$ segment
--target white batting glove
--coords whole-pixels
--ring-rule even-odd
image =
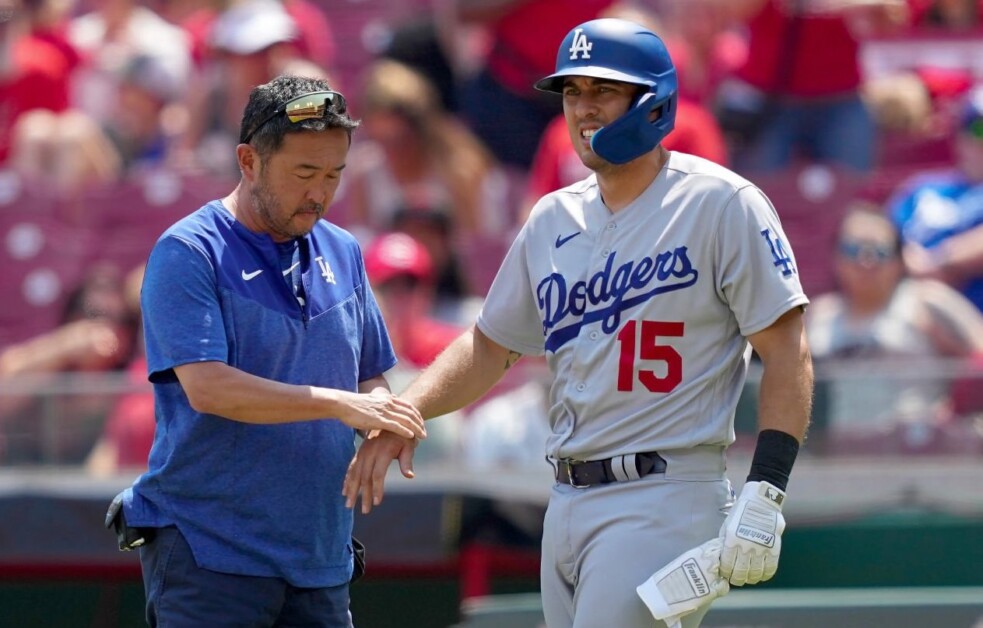
[[[766,481],[753,481],[746,483],[720,530],[720,538],[723,542],[720,560],[720,573],[733,585],[755,584],[772,578],[777,570],[781,545],[781,535],[786,525],[781,510],[786,493]]]
[[[665,566],[636,588],[638,595],[646,605],[655,619],[663,621],[670,628],[678,628],[682,617],[709,603],[729,591],[729,584],[719,573],[719,559],[722,546],[721,538],[715,538],[682,554]]]

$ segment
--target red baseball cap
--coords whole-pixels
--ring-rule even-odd
[[[372,283],[379,284],[401,275],[407,275],[422,281],[430,281],[432,272],[432,264],[427,250],[411,236],[403,233],[388,233],[378,237],[370,244],[365,253],[365,265],[368,278]]]

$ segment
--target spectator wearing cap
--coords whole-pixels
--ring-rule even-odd
[[[370,244],[365,253],[366,271],[385,319],[397,356],[408,361],[416,368],[425,367],[454,339],[464,330],[460,327],[436,320],[432,316],[434,285],[433,265],[425,247],[409,235],[395,232],[381,235]]]
[[[180,98],[184,86],[175,83],[175,77],[164,68],[159,59],[148,55],[141,55],[133,58],[121,72],[115,109],[116,115],[106,122],[104,130],[118,153],[123,171],[128,173],[165,166],[169,163],[172,146],[178,135],[183,131],[187,117],[184,105]]]
[[[901,234],[904,244],[904,261],[911,276],[938,279],[958,289],[983,311],[983,85],[970,92],[963,107],[959,130],[953,137],[956,165],[950,169],[915,176],[902,184],[887,206]]]
[[[179,160],[186,167],[221,175],[235,174],[237,167],[232,158],[239,135],[238,121],[252,87],[265,83],[282,74],[327,78],[328,70],[307,54],[304,37],[310,35],[288,8],[285,3],[275,0],[242,0],[217,13],[207,8],[188,19],[186,24],[200,56],[194,87],[188,93],[189,127],[179,143]],[[327,30],[327,24],[322,12],[316,9],[297,14],[312,23],[318,15]]]
[[[466,271],[457,247],[458,240],[450,216],[439,209],[422,206],[401,208],[392,218],[391,229],[411,236],[425,248],[433,265],[434,289],[434,305],[431,312],[436,319],[452,324],[465,327],[474,321],[484,299],[474,287],[473,274],[477,266],[484,264],[497,264],[500,258],[494,251],[488,259],[471,254],[471,273]]]

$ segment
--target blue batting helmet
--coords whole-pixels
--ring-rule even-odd
[[[611,163],[620,164],[630,161],[652,150],[673,129],[677,104],[678,86],[676,72],[664,42],[653,32],[636,23],[622,19],[604,18],[586,22],[576,27],[565,37],[558,50],[555,72],[537,82],[535,86],[538,90],[562,93],[563,81],[566,76],[584,76],[619,81],[647,87],[646,91],[641,92],[624,115],[595,133],[590,144],[595,153]]]

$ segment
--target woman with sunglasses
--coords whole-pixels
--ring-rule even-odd
[[[949,380],[931,363],[935,360],[966,357],[983,351],[983,317],[967,299],[951,288],[937,281],[906,277],[899,234],[887,216],[876,210],[862,207],[848,211],[841,226],[833,261],[840,291],[816,297],[805,316],[814,358],[828,376],[820,379],[816,397],[828,401],[827,418],[832,436],[882,433],[901,425],[926,425],[949,415]]]
[[[141,296],[149,377],[154,386],[157,426],[147,472],[113,502],[106,523],[116,528],[120,549],[140,548],[150,626],[291,626],[350,627],[349,587],[357,544],[351,537],[353,518],[342,497],[342,480],[354,453],[356,431],[390,430],[406,438],[425,438],[422,419],[413,406],[394,397],[384,376],[397,359],[366,277],[360,248],[351,234],[322,219],[337,189],[357,122],[348,116],[344,97],[322,80],[283,75],[253,89],[243,116],[236,156],[242,179],[229,196],[211,202],[170,227],[156,243],[147,265]]]

